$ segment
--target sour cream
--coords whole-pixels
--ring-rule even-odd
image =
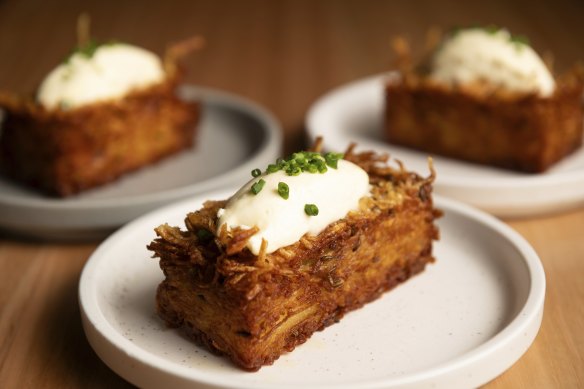
[[[495,31],[489,31],[479,28],[471,28],[459,32],[444,41],[433,57],[430,78],[451,85],[472,83],[478,81],[483,81],[506,90],[527,93],[536,93],[542,96],[549,96],[554,92],[555,82],[550,72],[540,57],[531,47],[526,44],[514,41],[508,31],[502,29]]]
[[[80,53],[75,53],[66,61],[50,72],[40,85],[37,96],[37,100],[48,109],[60,108],[74,108],[100,101],[119,98],[123,96],[132,90],[149,86],[162,81],[165,75],[161,61],[157,55],[139,47],[121,43],[100,45],[91,56]]]
[[[370,190],[368,174],[362,169],[349,161],[339,160],[337,169],[330,168],[324,173],[312,173],[304,172],[296,176],[290,176],[281,170],[270,174],[265,173],[244,185],[227,203],[225,208],[218,211],[219,223],[218,231],[226,223],[228,230],[237,227],[247,229],[257,226],[260,230],[249,239],[247,246],[253,254],[258,255],[264,238],[267,242],[267,253],[273,252],[280,248],[293,244],[306,234],[318,234],[330,224],[346,216],[350,210],[358,210],[360,198],[368,195]],[[283,199],[278,193],[278,182],[285,182],[289,188],[289,199]],[[315,204],[319,211],[317,216],[308,216],[304,210],[305,204]],[[252,185],[261,179],[265,181],[263,189],[255,196],[251,191]]]

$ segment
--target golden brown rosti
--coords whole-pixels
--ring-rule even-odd
[[[427,263],[433,262],[432,242],[438,238],[438,230],[433,221],[441,214],[433,207],[432,196],[433,173],[425,179],[400,167],[396,169],[387,165],[387,158],[370,152],[357,154],[349,150],[344,158],[359,165],[370,175],[371,196],[360,199],[359,210],[350,212],[346,217],[331,224],[316,236],[304,235],[298,242],[269,254],[262,250],[256,257],[246,247],[247,240],[256,230],[233,229],[229,234],[224,228],[217,234],[217,210],[225,205],[225,201],[212,201],[205,203],[202,209],[187,215],[185,220],[186,230],[164,224],[156,228],[157,238],[147,246],[159,260],[166,279],[158,287],[156,300],[158,313],[170,327],[181,327],[199,344],[216,353],[225,355],[241,368],[253,371],[273,362],[283,353],[306,341],[314,332],[340,320],[345,313],[358,308],[424,269]]]
[[[582,67],[577,66],[562,76],[556,78],[556,88],[552,96],[543,96],[533,93],[516,92],[499,89],[494,90],[488,85],[477,83],[466,85],[460,84],[453,86],[442,84],[429,78],[427,59],[434,48],[425,53],[419,64],[413,62],[408,43],[402,39],[397,39],[395,46],[399,59],[400,75],[387,81],[385,92],[385,137],[389,142],[425,152],[477,163],[531,173],[543,172],[582,146],[584,73]]]
[[[200,44],[200,37],[171,47],[165,57],[164,65],[166,76],[163,81],[149,87],[132,91],[121,98],[94,103],[71,109],[47,109],[31,98],[21,98],[0,92],[0,107],[4,112],[0,135],[0,172],[14,180],[39,189],[50,195],[67,196],[111,182],[123,175],[193,146],[196,133],[196,125],[200,116],[201,106],[199,102],[185,101],[177,97],[177,88],[183,76],[178,64],[179,58],[192,48]]]

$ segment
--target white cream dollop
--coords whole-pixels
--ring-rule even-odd
[[[368,195],[370,190],[368,174],[358,166],[346,160],[338,160],[337,170],[329,167],[326,173],[312,173],[304,172],[296,176],[290,176],[282,171],[262,175],[251,180],[232,196],[224,209],[220,209],[218,213],[219,220],[218,231],[226,223],[228,230],[237,227],[247,229],[257,226],[259,231],[249,239],[247,247],[254,255],[258,255],[264,238],[267,242],[267,253],[273,252],[280,248],[295,243],[306,233],[316,235],[332,223],[346,216],[349,211],[358,209],[360,198]],[[282,199],[277,190],[279,181],[286,183],[289,188],[289,199]],[[315,216],[308,216],[304,210],[305,204],[315,204],[320,212]],[[263,189],[255,196],[251,191],[251,186],[261,179],[266,180]]]
[[[542,96],[548,96],[552,94],[555,88],[555,80],[541,58],[529,45],[514,41],[508,31],[501,29],[494,31],[489,31],[479,28],[471,28],[457,32],[444,41],[433,57],[430,78],[449,85],[470,83],[478,81],[483,81],[506,90],[527,93],[536,93]]]
[[[121,43],[100,45],[92,55],[88,56],[78,52],[72,55],[69,60],[52,70],[42,82],[38,91],[37,100],[44,106],[49,109],[60,107],[73,108],[100,101],[118,98],[123,96],[133,89],[143,88],[161,81],[165,76],[160,58],[155,54],[139,47]]]

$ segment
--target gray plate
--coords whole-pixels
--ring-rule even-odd
[[[245,99],[211,89],[189,86],[184,86],[180,94],[187,100],[197,99],[203,101],[204,107],[196,146],[192,149],[126,176],[113,183],[67,199],[48,198],[37,192],[0,178],[0,228],[22,235],[52,239],[81,239],[101,237],[129,221],[151,210],[175,201],[227,186],[238,186],[251,178],[250,171],[255,168],[261,168],[280,156],[282,138],[280,124],[265,109]]]
[[[433,164],[438,174],[434,187],[437,194],[465,202],[500,217],[528,217],[567,210],[584,206],[584,148],[580,148],[544,173],[538,174],[523,173],[470,163],[440,156],[433,156]],[[375,150],[389,154],[393,158],[403,161],[406,167],[423,175],[428,174],[428,153],[421,152],[387,143],[382,136],[384,108],[384,86],[389,78],[399,76],[395,71],[358,80],[339,87],[329,92],[312,105],[307,115],[306,123],[309,136],[313,139],[317,136],[324,136],[325,149],[344,150],[350,143],[355,142],[360,150]]]

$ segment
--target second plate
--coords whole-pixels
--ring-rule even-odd
[[[584,148],[565,159],[543,174],[530,175],[468,163],[438,156],[433,156],[435,166],[438,174],[435,189],[438,194],[466,202],[501,217],[520,217],[563,210],[584,205]],[[372,149],[389,153],[392,157],[402,160],[409,169],[422,173],[428,171],[427,154],[387,143],[383,138],[384,86],[389,77],[394,77],[396,73],[388,73],[359,80],[340,87],[325,95],[312,106],[307,116],[307,126],[310,137],[323,136],[327,148],[342,151],[352,142],[356,142],[361,150]]]
[[[158,163],[127,175],[111,184],[65,199],[51,198],[0,178],[0,227],[21,234],[43,238],[78,239],[102,237],[121,225],[151,210],[172,202],[222,187],[242,184],[250,178],[250,171],[274,161],[280,155],[282,138],[280,125],[271,114],[261,107],[241,97],[211,89],[184,85],[181,91],[183,99],[203,101],[203,112],[195,147]]]

